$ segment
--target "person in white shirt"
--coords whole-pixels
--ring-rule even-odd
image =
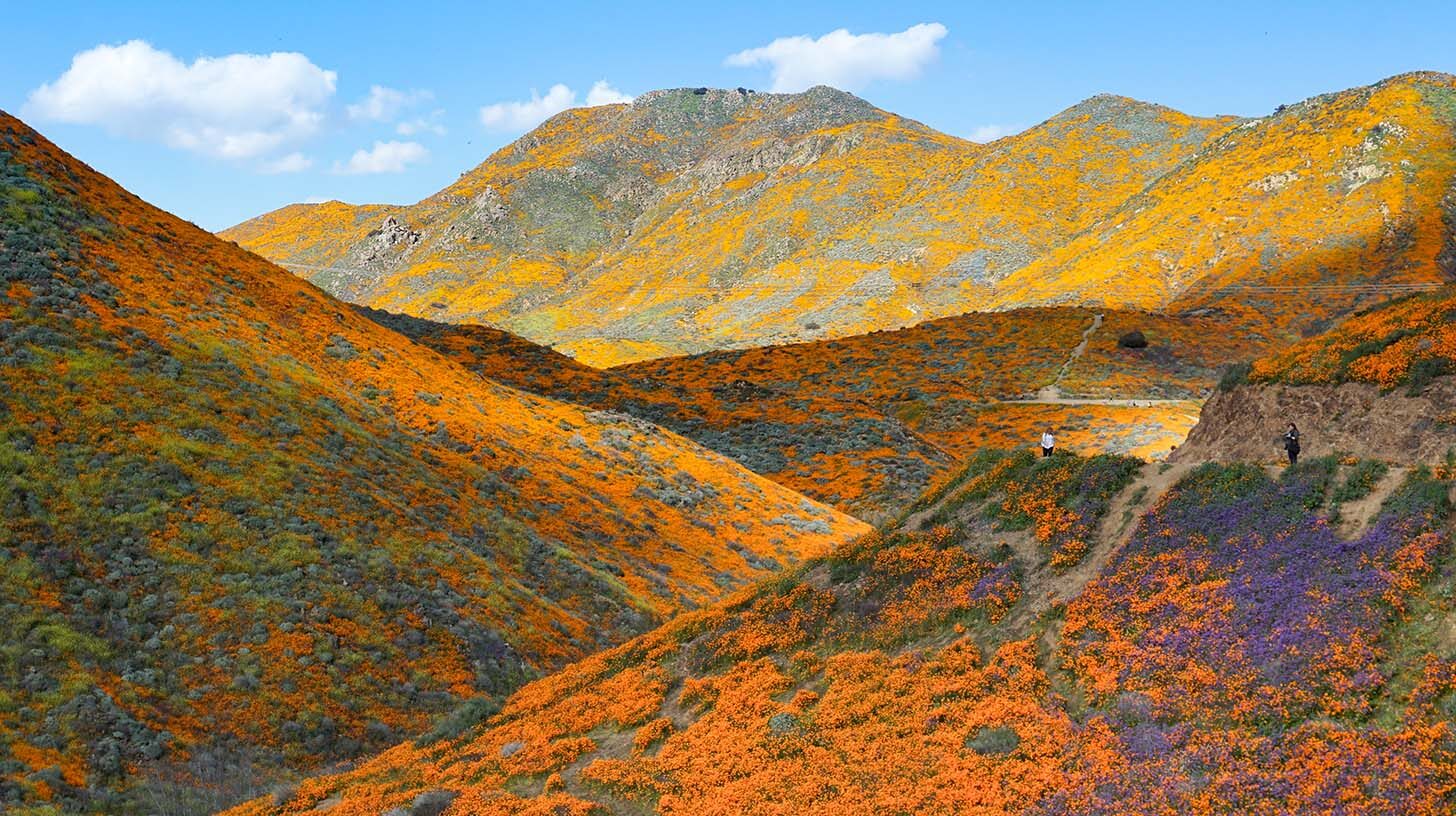
[[[1041,445],[1043,457],[1051,457],[1055,444],[1055,438],[1053,434],[1052,429],[1048,428],[1044,432],[1041,437]]]

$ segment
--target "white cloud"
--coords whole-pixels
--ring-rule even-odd
[[[444,113],[444,109],[438,109],[431,112],[428,117],[419,117],[398,123],[395,129],[398,134],[406,137],[424,133],[431,133],[438,136],[446,135],[448,129],[439,121]]]
[[[529,130],[554,115],[577,105],[578,93],[565,84],[557,83],[550,88],[544,98],[533,89],[529,100],[497,103],[480,108],[480,120],[487,129],[499,131],[518,132]],[[599,80],[589,90],[585,104],[589,107],[611,104],[631,103],[632,97],[615,89],[605,80]]]
[[[1021,128],[1011,126],[995,124],[981,125],[974,129],[969,137],[970,142],[987,143],[1020,132]]]
[[[409,164],[424,160],[429,154],[428,150],[418,143],[393,141],[383,142],[375,142],[371,150],[360,149],[356,151],[347,163],[335,162],[334,173],[349,175],[393,173],[403,172]]]
[[[540,96],[533,88],[530,100],[519,102],[502,102],[483,107],[480,111],[481,123],[491,130],[520,131],[528,130],[554,115],[575,105],[576,93],[564,84],[558,83],[551,87],[545,97]]]
[[[336,73],[321,69],[300,53],[244,54],[200,58],[189,64],[139,39],[118,46],[102,45],[74,55],[70,68],[55,80],[32,91],[25,112],[38,119],[100,126],[112,133],[213,156],[234,159],[253,158],[315,134],[324,122],[325,110],[335,91]]]
[[[938,42],[948,34],[946,27],[939,23],[921,23],[897,33],[852,34],[845,29],[839,29],[815,39],[805,36],[779,38],[765,46],[745,50],[729,56],[724,63],[729,66],[748,67],[767,64],[771,71],[773,92],[798,92],[820,83],[846,90],[856,90],[877,79],[907,80],[916,77],[926,65],[938,56]]]
[[[595,106],[613,104],[630,103],[634,100],[632,96],[625,94],[614,88],[604,79],[596,82],[589,91],[586,100],[587,106]]]
[[[434,96],[430,91],[414,90],[406,92],[378,85],[373,85],[367,97],[346,107],[347,117],[353,121],[366,121],[389,122],[394,121],[404,110],[417,104],[431,100]]]
[[[263,162],[259,167],[260,172],[267,174],[285,174],[301,172],[311,168],[314,163],[312,159],[299,152],[293,152],[276,159]]]
[[[301,203],[308,204],[320,204],[333,200],[322,196],[311,196],[304,199]]]

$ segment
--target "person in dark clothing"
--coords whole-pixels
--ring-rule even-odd
[[[1300,451],[1300,433],[1295,424],[1291,422],[1283,437],[1285,449],[1291,466],[1296,464]]]

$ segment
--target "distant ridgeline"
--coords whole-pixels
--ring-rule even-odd
[[[1117,96],[1095,96],[1024,132],[983,145],[956,139],[827,87],[790,95],[684,89],[646,93],[631,104],[569,110],[494,154],[449,187],[412,206],[293,205],[236,226],[222,234],[353,302],[442,321],[493,324],[597,366],[705,351],[847,336],[978,310],[1066,304],[1221,317],[1280,341],[1319,331],[1337,317],[1409,287],[1449,280],[1455,268],[1456,77],[1420,72],[1286,106],[1265,118],[1199,118]]]

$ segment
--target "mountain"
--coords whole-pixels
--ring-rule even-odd
[[[904,523],[804,564],[710,608],[684,614],[661,628],[522,688],[502,707],[425,741],[399,745],[354,768],[310,779],[230,811],[236,816],[317,812],[486,814],[541,813],[813,813],[1158,814],[1176,813],[1449,814],[1456,771],[1456,664],[1452,651],[1452,485],[1427,471],[1321,458],[1273,476],[1254,465],[1144,466],[1122,458],[987,452],[930,492]]]
[[[1444,283],[1456,277],[1456,103],[1456,76],[1417,72],[1366,87],[1317,97],[1233,127],[1094,225],[1001,281],[991,305],[1010,306],[1033,302],[1074,302],[1178,312],[1218,309],[1261,316],[1293,338],[1318,332],[1341,315],[1379,301],[1403,285]]]
[[[978,310],[1066,304],[1178,314],[1230,314],[1283,342],[1317,332],[1344,314],[1374,304],[1401,285],[1441,283],[1456,275],[1455,159],[1456,77],[1420,72],[1293,104],[1261,119],[1197,118],[1121,97],[1096,96],[1020,134],[982,146],[955,139],[825,87],[792,96],[702,89],[653,92],[629,104],[567,111],[499,152],[444,191],[413,206],[294,205],[222,233],[352,301],[438,320],[496,325],[597,366],[706,351],[855,335]]]
[[[418,733],[466,700],[485,705],[535,676],[655,626],[673,613],[711,603],[734,587],[863,534],[866,526],[643,420],[531,395],[494,382],[382,326],[278,267],[140,201],[8,115],[0,114],[0,620],[0,802],[99,812],[200,810],[261,786],[282,768],[309,769]]]
[[[797,95],[682,88],[645,94],[632,103],[566,111],[497,153],[444,190],[412,206],[351,208],[341,204],[296,205],[235,227],[221,234],[292,268],[344,299],[437,320],[494,324],[597,365],[715,349],[857,334],[965,312],[987,297],[994,282],[1086,229],[1234,124],[1231,118],[1201,119],[1119,97],[1095,97],[1022,134],[982,146],[942,134],[833,89],[818,87]]]

